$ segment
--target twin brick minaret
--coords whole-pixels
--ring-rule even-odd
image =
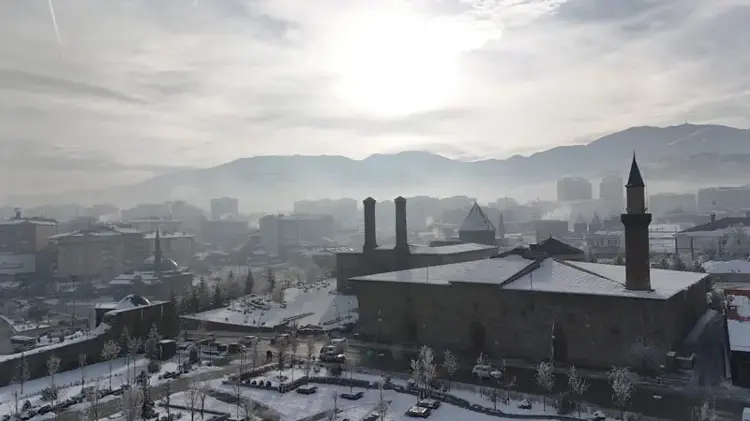
[[[394,199],[395,207],[395,226],[396,242],[395,249],[409,254],[409,250],[407,230],[406,199],[400,196]],[[371,196],[363,200],[365,236],[363,250],[365,252],[376,249],[378,247],[376,239],[376,215],[375,211],[376,205],[376,201]]]
[[[625,249],[626,289],[636,291],[651,291],[650,274],[649,237],[649,226],[653,216],[647,212],[645,194],[645,185],[634,154],[626,187],[626,213],[621,214],[621,220],[625,228]]]

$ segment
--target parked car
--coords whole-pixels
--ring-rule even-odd
[[[317,392],[317,387],[315,386],[301,386],[303,387],[298,387],[296,390],[297,393],[305,395],[311,395]]]
[[[423,399],[418,402],[417,406],[424,408],[428,408],[432,410],[438,409],[440,407],[441,403],[441,402],[435,399]]]
[[[431,410],[429,408],[425,408],[418,406],[414,405],[410,409],[406,411],[405,415],[410,416],[408,417],[423,418],[427,418],[431,414]]]

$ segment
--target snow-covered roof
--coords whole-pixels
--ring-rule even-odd
[[[51,240],[55,240],[73,237],[106,237],[117,236],[125,234],[138,234],[142,232],[132,227],[107,226],[94,227],[96,228],[78,230],[54,235],[49,238]]]
[[[356,281],[403,282],[426,283],[445,286],[456,283],[476,283],[495,284],[504,289],[513,290],[531,290],[554,293],[569,293],[573,294],[622,296],[653,299],[666,299],[702,280],[707,274],[657,269],[651,269],[651,284],[654,291],[630,291],[625,289],[625,266],[620,266],[591,263],[562,261],[551,258],[538,261],[515,255],[510,255],[503,258],[499,258],[377,274],[353,278]]]
[[[194,235],[188,233],[178,232],[174,232],[172,233],[160,233],[160,239],[168,239],[189,238],[194,238]],[[144,234],[144,238],[149,239],[155,239],[156,235],[155,232],[152,232]]]
[[[459,228],[459,231],[495,231],[495,227],[480,206],[475,202],[463,222]]]
[[[131,285],[137,280],[145,284],[150,284],[154,282],[159,280],[155,273],[150,271],[137,271],[132,273],[122,274],[118,276],[109,282],[110,285]]]
[[[55,221],[50,219],[42,218],[30,217],[32,218],[20,218],[0,219],[0,225],[18,225],[26,223],[28,224],[41,225],[53,226],[59,224]]]
[[[117,304],[115,308],[118,310],[132,309],[133,308],[143,306],[147,306],[151,305],[150,301],[143,297],[139,295],[134,294],[130,294],[121,299]]]
[[[714,230],[698,231],[683,231],[675,235],[690,237],[719,237],[719,238],[731,235],[737,231],[744,231],[745,234],[750,235],[750,227],[740,226],[734,226]]]
[[[444,246],[432,247],[424,245],[409,245],[410,254],[415,255],[444,255],[457,254],[475,251],[490,250],[497,250],[498,246],[493,246],[475,243],[463,243],[459,244],[449,245]],[[396,247],[393,245],[386,245],[376,248],[376,250],[392,250]],[[342,251],[335,254],[360,254],[362,251],[355,251],[351,252],[347,251]]]
[[[750,273],[750,261],[742,260],[732,260],[728,261],[709,261],[703,264],[703,266],[707,273],[714,274],[741,273]]]

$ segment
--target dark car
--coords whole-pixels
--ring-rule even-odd
[[[435,399],[423,399],[418,402],[417,406],[434,410],[439,408],[441,404],[441,402]]]
[[[349,400],[357,400],[361,399],[364,395],[364,392],[360,391],[359,391],[355,393],[343,393],[339,396],[344,399]]]
[[[297,393],[305,395],[311,395],[317,392],[317,387],[315,386],[304,386],[302,387],[298,387],[296,390]]]
[[[418,406],[414,405],[410,409],[406,411],[405,415],[409,416],[410,417],[423,418],[427,418],[431,414],[431,410],[429,408],[425,408]]]

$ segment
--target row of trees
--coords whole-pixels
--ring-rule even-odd
[[[277,284],[276,277],[273,270],[269,268],[260,286],[256,282],[250,270],[243,279],[237,278],[231,270],[224,280],[217,279],[211,288],[205,278],[201,277],[198,285],[191,287],[180,296],[173,294],[172,299],[181,314],[196,313],[223,307],[240,297],[254,293],[270,293],[275,300],[280,302],[281,290]]]

